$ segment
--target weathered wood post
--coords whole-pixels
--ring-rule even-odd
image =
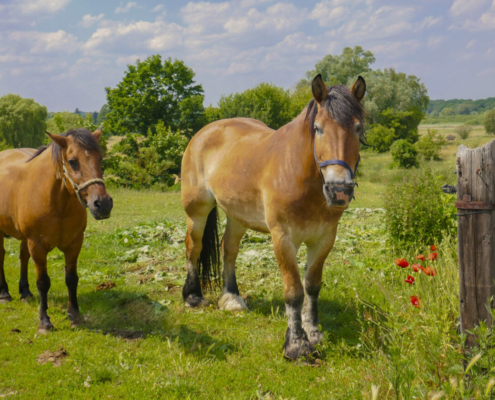
[[[459,261],[461,332],[466,332],[467,336],[466,345],[470,347],[476,346],[476,341],[473,335],[467,334],[466,330],[471,330],[483,320],[491,327],[492,317],[487,308],[492,309],[494,304],[489,301],[495,294],[495,192],[495,139],[481,147],[472,150],[462,145],[458,149],[456,159],[458,179],[456,206],[458,210],[458,243]]]

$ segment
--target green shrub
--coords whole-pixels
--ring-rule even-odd
[[[444,108],[440,113],[440,116],[451,116],[455,115],[455,112],[453,108],[447,107],[448,108]]]
[[[401,139],[394,142],[391,147],[390,151],[395,165],[401,168],[409,168],[414,167],[418,165],[417,158],[417,151],[414,145],[404,139]]]
[[[394,128],[388,128],[379,124],[376,124],[368,131],[367,136],[367,142],[371,145],[376,152],[381,153],[389,151],[392,144],[396,139],[395,130]]]
[[[472,126],[468,125],[460,125],[455,128],[455,131],[461,139],[467,139],[471,133],[473,129]]]
[[[441,187],[443,182],[441,177],[434,177],[431,171],[420,169],[412,174],[400,184],[388,184],[385,193],[386,222],[389,238],[393,243],[404,246],[412,247],[419,245],[440,243],[441,239],[446,235],[456,235],[456,221],[455,196],[443,194]]]
[[[152,128],[157,133],[148,132],[148,137],[137,134],[128,134],[118,143],[114,145],[108,155],[104,160],[103,165],[108,182],[121,186],[137,189],[148,188],[155,188],[164,190],[173,185],[177,174],[180,170],[181,160],[189,139],[179,133],[172,132],[170,128],[165,127],[162,121]]]
[[[495,109],[492,110],[487,112],[485,115],[484,123],[483,124],[486,132],[490,134],[495,134]]]
[[[420,139],[415,145],[416,149],[421,157],[426,160],[440,160],[440,152],[441,148],[446,142],[444,137],[438,133],[438,130],[434,129],[428,129],[426,134],[420,138]]]

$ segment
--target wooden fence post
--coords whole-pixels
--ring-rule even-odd
[[[493,302],[489,304],[490,300],[495,294],[495,224],[495,139],[481,147],[472,150],[462,145],[458,148],[456,159],[458,179],[456,206],[458,210],[458,241],[460,292],[460,310],[461,332],[466,332],[467,336],[466,346],[473,347],[477,345],[475,337],[467,333],[466,330],[471,330],[483,320],[491,327],[492,321],[492,315],[486,308],[493,309]]]

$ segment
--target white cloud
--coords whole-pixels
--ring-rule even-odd
[[[375,46],[370,49],[376,55],[384,55],[390,58],[397,58],[409,53],[413,52],[419,48],[421,44],[418,40],[409,40],[405,41],[401,41],[385,42]]]
[[[427,44],[428,47],[434,49],[438,48],[441,44],[447,38],[443,35],[435,35],[437,36],[432,36],[428,39]]]
[[[470,40],[466,45],[465,48],[468,49],[474,46],[476,42],[476,39],[474,39]]]
[[[66,53],[72,53],[76,51],[80,48],[80,44],[75,36],[59,29],[59,31],[46,33],[45,32],[25,31],[20,31],[9,33],[9,40],[19,43],[24,47],[29,49],[29,53],[33,54]]]
[[[158,5],[151,10],[153,12],[157,12],[161,11],[164,7],[164,6],[160,4],[161,5]]]
[[[71,0],[25,0],[23,1],[19,1],[15,4],[23,14],[44,13],[54,13],[64,8]]]
[[[127,12],[133,7],[137,6],[137,3],[133,2],[128,2],[126,6],[122,7],[117,7],[114,12],[117,14],[121,13],[125,13]]]
[[[477,20],[468,20],[463,23],[462,28],[469,31],[478,31],[495,29],[495,6],[492,6],[492,9],[481,15],[481,17]]]
[[[82,19],[79,23],[78,25],[87,28],[92,27],[95,23],[103,19],[105,14],[102,13],[97,16],[91,16],[90,14],[84,15]]]
[[[442,21],[442,17],[441,16],[437,17],[436,18],[432,16],[427,16],[429,17],[424,18],[422,22],[421,22],[419,26],[419,30],[426,28],[429,28],[433,26],[437,25]]]
[[[450,9],[450,13],[454,16],[461,16],[465,17],[467,13],[468,14],[472,14],[481,9],[485,5],[487,4],[488,0],[455,0],[452,5]]]
[[[344,18],[343,17],[348,15],[352,11],[349,7],[342,5],[338,5],[336,1],[335,0],[331,1],[324,1],[317,3],[312,11],[309,16],[309,18],[318,21],[319,26],[326,27],[334,27],[338,25],[343,22]]]

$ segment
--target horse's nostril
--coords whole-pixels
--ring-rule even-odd
[[[94,207],[99,209],[101,208],[101,204],[100,201],[96,200],[95,202],[94,200]]]

